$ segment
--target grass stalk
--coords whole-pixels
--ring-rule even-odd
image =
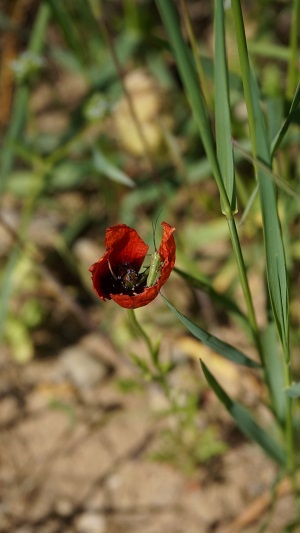
[[[240,0],[232,0],[232,8],[234,17],[241,72],[247,109],[255,172],[259,186],[265,246],[268,288],[272,310],[282,347],[284,369],[285,385],[290,386],[291,380],[289,342],[289,305],[285,256],[280,224],[277,208],[276,190],[273,181],[268,178],[267,172],[258,165],[255,160],[261,161],[271,169],[272,163],[269,144],[263,115],[260,106],[258,96],[258,89],[250,65]],[[286,402],[285,425],[285,439],[288,462],[288,469],[291,476],[295,468],[294,445],[294,436],[292,416],[292,405],[289,398]],[[270,376],[266,376],[266,383],[270,382]]]
[[[259,340],[259,333],[254,308],[247,277],[246,269],[231,205],[227,195],[224,183],[217,158],[215,142],[204,98],[196,76],[194,67],[191,60],[191,57],[182,37],[177,13],[172,0],[156,0],[163,21],[169,36],[179,70],[197,125],[198,125],[203,146],[210,164],[220,195],[223,212],[227,220],[234,252],[237,264],[241,284],[246,304],[254,341],[261,357],[261,348]]]
[[[1,153],[0,176],[0,193],[5,190],[7,179],[12,166],[15,154],[14,146],[21,134],[25,122],[30,91],[29,85],[26,82],[16,87],[12,108],[12,113],[10,122]],[[28,46],[28,51],[38,54],[42,51],[44,44],[46,29],[50,16],[50,8],[43,2],[39,8],[31,34]]]
[[[293,97],[297,82],[299,78],[299,51],[298,46],[299,30],[300,8],[300,0],[294,0],[293,5],[291,26],[290,43],[289,47],[290,51],[288,68],[287,83],[287,87],[286,91],[288,99],[292,99]]]

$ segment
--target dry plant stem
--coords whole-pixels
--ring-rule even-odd
[[[257,498],[247,507],[243,511],[228,527],[225,527],[224,533],[239,533],[247,527],[261,519],[262,517],[270,507],[272,503],[272,495],[269,490],[264,492]],[[277,486],[275,490],[275,497],[280,498],[290,493],[291,491],[291,484],[289,478],[283,478]]]

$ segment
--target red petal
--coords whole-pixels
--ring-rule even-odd
[[[153,287],[145,288],[143,292],[139,294],[133,296],[118,294],[110,294],[111,298],[119,305],[124,308],[133,309],[141,307],[147,305],[156,298],[159,292],[159,287],[156,283]]]
[[[108,252],[106,252],[104,256],[98,260],[98,262],[92,265],[89,270],[92,274],[92,278],[93,288],[99,298],[103,300],[110,299],[110,295],[106,288],[107,284],[105,280],[111,276],[108,264]]]
[[[173,235],[175,228],[171,226],[166,222],[162,222],[163,230],[163,234],[161,244],[158,250],[163,264],[161,270],[161,274],[157,282],[159,289],[162,287],[169,277],[174,267],[176,255],[176,244]]]
[[[138,271],[142,265],[149,248],[139,236],[135,230],[124,224],[120,224],[107,229],[105,239],[106,253],[95,263],[89,269],[92,273],[93,288],[100,299],[104,300],[108,299],[112,299],[119,305],[124,308],[138,308],[146,305],[156,298],[161,288],[169,277],[174,266],[175,262],[176,245],[173,235],[175,228],[171,226],[166,222],[162,222],[163,230],[162,240],[158,251],[160,255],[162,264],[161,273],[155,285],[145,288],[142,293],[131,296],[123,294],[116,294],[108,293],[107,289],[110,284],[106,281],[112,276],[110,268],[114,271],[120,265],[128,263]]]
[[[117,269],[118,265],[129,263],[137,272],[141,267],[149,248],[139,236],[135,230],[124,224],[120,224],[106,229],[105,243],[107,252],[95,263],[89,269],[92,273],[92,281],[94,290],[100,299],[104,300],[112,298],[108,290],[109,284],[107,281],[111,276],[110,266],[113,272]]]
[[[115,263],[117,265],[128,263],[138,271],[142,265],[149,248],[140,237],[136,231],[124,224],[119,224],[106,230],[105,242],[106,248],[110,253],[110,262],[112,269]]]
[[[173,268],[174,268],[176,251],[176,244],[173,235],[175,228],[171,226],[166,222],[162,222],[163,232],[161,244],[158,250],[163,264],[160,277],[158,279],[155,285],[144,289],[142,293],[133,296],[118,294],[111,294],[110,296],[119,306],[126,308],[138,308],[147,305],[156,298],[161,288],[169,277]]]

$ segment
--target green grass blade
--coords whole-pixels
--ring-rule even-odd
[[[191,286],[204,292],[209,295],[209,297],[217,303],[221,305],[225,311],[231,312],[241,317],[244,321],[248,323],[248,319],[247,318],[235,302],[229,297],[215,290],[209,281],[209,280],[197,278],[188,273],[187,273],[176,267],[175,266],[174,271],[180,276]]]
[[[227,206],[226,210],[229,217],[231,213],[230,206],[222,179],[216,153],[216,148],[212,130],[206,105],[196,74],[189,51],[183,39],[177,12],[175,8],[172,0],[156,0],[157,5],[163,21],[169,35],[170,41],[175,57],[176,61],[193,113],[195,119],[199,129],[203,145],[207,156],[210,163],[213,174],[220,192],[221,199],[223,206]]]
[[[233,152],[231,140],[231,123],[229,93],[228,78],[228,71],[226,55],[225,34],[225,17],[223,0],[215,0],[215,67],[214,71],[215,87],[215,119],[216,139],[217,157],[224,185],[231,208],[233,214],[237,211],[235,185],[234,168]]]
[[[191,57],[182,36],[177,13],[172,0],[155,0],[159,9],[165,26],[168,32],[172,48],[174,52],[176,63],[186,91],[196,121],[198,125],[202,141],[206,154],[211,166],[214,177],[220,193],[222,211],[225,215],[227,220],[240,279],[241,284],[247,307],[250,326],[257,346],[259,351],[259,339],[255,314],[247,277],[244,261],[236,227],[231,207],[224,185],[219,166],[216,153],[216,148],[208,114],[205,102],[195,74],[195,70],[191,61]]]
[[[180,312],[163,296],[162,296],[165,301],[167,305],[171,310],[183,324],[190,332],[193,336],[212,349],[227,359],[235,363],[252,368],[259,368],[260,364],[252,360],[244,354],[232,346],[225,342],[210,334],[201,328],[196,324]]]
[[[1,153],[0,180],[0,193],[4,191],[6,187],[6,183],[12,166],[15,154],[14,145],[20,135],[26,118],[29,90],[27,86],[19,86],[16,90],[13,101],[12,116],[11,114],[9,127]]]
[[[259,185],[266,255],[267,276],[270,299],[278,333],[287,359],[289,351],[289,313],[287,279],[285,256],[277,207],[276,193],[274,184],[268,177],[267,173],[259,166],[255,165],[256,174]],[[250,67],[241,8],[239,0],[232,0],[232,7],[234,16],[241,71],[248,114],[251,141],[254,158],[262,161],[267,167],[271,167],[271,158],[264,118],[260,107],[258,90],[255,79]]]
[[[285,385],[284,380],[284,371],[282,358],[280,356],[278,348],[278,339],[274,322],[269,322],[265,330],[262,335],[262,341],[264,353],[264,358],[266,373],[266,378],[268,382],[271,398],[273,409],[278,420],[282,423],[284,423],[286,408],[286,399],[284,393],[284,389]]]
[[[243,406],[231,398],[229,396],[210,372],[205,364],[201,361],[200,361],[205,378],[212,389],[231,415],[239,428],[246,436],[246,437],[255,442],[274,460],[281,465],[285,465],[286,461],[285,454],[281,448],[263,428],[257,424],[249,411]]]
[[[15,154],[14,145],[20,137],[26,117],[30,90],[28,85],[19,85],[16,89],[13,101],[11,118],[9,128],[1,152],[0,177],[0,193],[4,191],[5,189],[7,179],[12,166]],[[37,54],[41,53],[44,42],[46,32],[46,28],[49,20],[49,9],[47,5],[41,4],[39,8],[31,34],[28,50]]]
[[[286,193],[294,198],[298,201],[300,200],[300,193],[294,188],[290,185],[288,181],[283,179],[280,175],[276,174],[272,168],[264,163],[259,159],[253,157],[251,153],[245,150],[240,144],[233,140],[233,144],[235,148],[235,151],[240,153],[247,160],[252,163],[254,167],[259,168],[264,172],[265,177],[271,179],[281,189]],[[257,185],[257,193],[259,190],[259,185]]]
[[[83,67],[85,63],[84,58],[85,47],[83,45],[82,40],[78,31],[78,27],[73,20],[71,15],[70,4],[68,7],[68,2],[62,2],[59,0],[45,0],[51,10],[53,17],[56,21],[64,36],[66,42],[76,55],[77,59]]]
[[[299,78],[299,50],[298,46],[299,40],[299,30],[300,8],[300,0],[293,0],[292,15],[291,33],[290,38],[290,43],[289,50],[290,50],[288,71],[287,82],[287,96],[291,98],[293,94],[297,81]]]
[[[93,161],[95,170],[113,181],[132,188],[136,185],[133,180],[129,177],[122,171],[107,159],[100,151],[100,150],[95,148],[93,152]]]
[[[272,142],[271,149],[272,158],[280,146],[280,145],[289,127],[295,116],[298,111],[298,108],[300,100],[300,82],[299,82],[296,89],[291,105],[291,106],[285,121]]]

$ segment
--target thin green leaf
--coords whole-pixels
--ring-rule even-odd
[[[1,152],[0,177],[0,193],[5,190],[6,184],[13,162],[15,154],[14,145],[20,137],[25,121],[27,112],[28,100],[30,92],[28,85],[19,85],[16,89],[12,106],[12,114],[9,127]],[[31,31],[30,40],[27,50],[40,55],[44,43],[46,32],[46,28],[48,23],[50,12],[48,6],[43,3],[39,7],[38,12],[35,19],[34,26]]]
[[[195,74],[194,66],[191,60],[191,56],[182,36],[178,15],[172,0],[156,0],[159,9],[165,26],[168,32],[176,63],[192,109],[195,120],[198,125],[202,141],[207,157],[210,162],[212,170],[220,195],[222,210],[226,217],[233,245],[233,249],[238,268],[241,284],[248,312],[250,326],[256,343],[258,338],[256,321],[252,299],[246,274],[245,266],[241,248],[238,237],[236,226],[231,207],[225,188],[221,174],[216,152],[216,147],[206,103],[203,97],[202,91]]]
[[[215,0],[215,72],[214,76],[215,80],[215,111],[216,139],[217,157],[224,185],[231,208],[233,214],[237,211],[234,172],[233,151],[231,141],[231,124],[228,79],[228,71],[226,55],[225,34],[225,23],[224,6],[223,1]]]
[[[231,415],[239,428],[249,439],[254,441],[273,459],[281,465],[285,465],[286,461],[285,453],[277,443],[256,422],[249,411],[243,406],[231,398],[229,396],[210,372],[204,363],[200,361],[205,378],[212,389]]]
[[[236,140],[232,140],[233,145],[237,152],[243,155],[245,159],[252,163],[256,169],[260,169],[264,174],[265,178],[271,179],[281,189],[290,196],[294,197],[298,202],[300,199],[300,195],[298,191],[294,188],[285,180],[279,175],[275,173],[273,169],[265,163],[259,159],[254,157],[251,153],[246,150]]]
[[[77,58],[83,67],[85,63],[84,58],[84,54],[85,48],[82,44],[82,40],[79,33],[78,29],[78,25],[74,23],[69,9],[65,2],[61,2],[60,0],[46,0],[46,2],[49,6],[52,12],[54,18],[57,22],[60,28],[64,35],[66,42],[75,53]]]
[[[252,360],[247,356],[229,344],[219,339],[213,335],[208,333],[180,312],[162,295],[163,298],[168,306],[171,310],[179,319],[190,332],[193,336],[212,349],[227,359],[235,363],[252,368],[260,368],[260,364]]]
[[[282,142],[285,135],[290,125],[293,120],[295,115],[298,110],[300,99],[300,81],[298,83],[292,103],[287,116],[282,126],[275,137],[272,142],[271,149],[271,153],[272,157],[274,156],[279,147]]]
[[[244,223],[253,205],[259,191],[259,188],[257,183],[256,185],[248,199],[246,206],[245,206],[243,214],[238,224],[238,227],[242,226]]]
[[[235,313],[246,321],[247,321],[247,318],[235,302],[225,295],[220,293],[214,289],[209,281],[205,279],[200,279],[193,276],[187,273],[176,267],[175,266],[174,271],[179,275],[191,286],[204,292],[210,296],[214,301],[221,305],[227,311]]]
[[[113,181],[129,187],[134,187],[135,185],[134,181],[112,163],[101,153],[99,149],[94,149],[93,154],[93,161],[95,170]]]
[[[133,353],[129,353],[130,356],[132,360],[136,365],[142,372],[145,376],[148,375],[150,375],[150,371],[146,362],[144,359]]]
[[[259,185],[265,244],[268,286],[271,304],[278,332],[286,358],[289,359],[289,305],[285,256],[277,207],[277,201],[274,183],[268,178],[268,174],[259,166],[255,164],[255,171]],[[271,158],[265,124],[259,101],[259,93],[255,78],[251,70],[249,60],[240,0],[232,0],[232,7],[234,16],[240,63],[249,121],[250,134],[254,158],[262,161],[266,166],[271,168]]]
[[[284,374],[283,361],[279,353],[278,338],[276,334],[276,327],[274,322],[269,322],[265,330],[262,335],[262,341],[264,357],[266,380],[268,381],[273,409],[279,421],[284,423],[286,410],[286,399],[284,395]]]
[[[156,2],[165,26],[169,35],[170,41],[185,90],[191,106],[194,117],[199,128],[202,142],[221,196],[223,210],[226,206],[226,212],[229,217],[231,212],[229,202],[221,175],[216,153],[216,148],[214,138],[207,108],[201,89],[199,85],[191,55],[182,36],[180,24],[177,11],[172,0],[156,0]]]
[[[291,98],[299,76],[299,66],[298,62],[299,56],[299,49],[298,45],[299,41],[299,30],[300,8],[300,0],[294,0],[292,3],[292,16],[290,33],[289,52],[289,61],[287,77],[287,84],[286,93]]]

